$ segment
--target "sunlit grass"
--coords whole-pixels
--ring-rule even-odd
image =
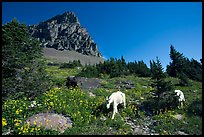
[[[136,120],[135,124],[143,124],[142,118],[146,117],[144,113],[136,108],[132,102],[136,101],[141,103],[146,100],[149,95],[151,88],[149,85],[150,78],[143,78],[132,76],[127,76],[109,79],[103,79],[103,87],[89,91],[97,96],[91,97],[89,96],[88,92],[78,88],[70,89],[65,87],[66,78],[77,74],[81,71],[78,69],[59,69],[59,66],[50,66],[45,69],[51,77],[54,84],[53,88],[32,100],[25,97],[20,98],[16,100],[10,99],[2,101],[2,132],[6,132],[10,129],[14,130],[12,134],[33,134],[31,135],[40,134],[59,134],[58,132],[50,130],[46,130],[42,127],[28,125],[24,123],[26,119],[34,114],[45,112],[53,112],[67,116],[69,116],[73,121],[74,125],[72,128],[68,128],[63,134],[67,135],[74,134],[87,134],[91,135],[102,134],[133,134],[131,127],[123,120],[127,117],[129,117]],[[163,114],[150,117],[155,120],[161,121],[161,123],[156,126],[151,126],[151,128],[161,135],[165,134],[170,135],[179,130],[189,134],[202,134],[202,117],[192,115],[188,116],[187,111],[192,102],[196,100],[202,100],[202,83],[193,81],[190,81],[193,86],[185,87],[175,86],[175,88],[183,91],[186,99],[185,107],[181,110],[177,109],[173,111],[169,111]],[[119,89],[126,94],[127,106],[125,110],[122,106],[119,110],[120,115],[116,115],[114,120],[111,120],[112,110],[106,110],[105,101],[106,96],[109,96],[113,92],[119,90],[115,86],[115,82],[120,80],[123,81],[130,80],[135,83],[135,89]],[[182,114],[183,118],[180,122],[172,116],[176,114]],[[178,79],[171,78],[173,83],[178,83]],[[98,116],[95,113],[99,107],[104,110],[98,110]],[[103,117],[107,118],[105,120],[101,119]],[[146,88],[142,87],[146,85]]]

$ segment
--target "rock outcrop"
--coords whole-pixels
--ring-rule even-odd
[[[77,17],[73,12],[66,12],[64,13],[56,16],[46,21],[42,22],[37,25],[35,25],[29,26],[29,33],[30,31],[32,37],[37,38],[40,42],[42,47],[45,47],[54,48],[58,50],[71,50],[76,51],[85,55],[91,56],[102,57],[102,56],[98,49],[96,44],[89,34],[88,35],[88,31],[85,28],[81,26]]]
[[[66,117],[60,114],[50,113],[38,113],[40,114],[35,114],[27,119],[26,122],[27,123],[29,123],[31,125],[41,126],[45,128],[46,129],[55,130],[61,132],[59,133],[63,133],[67,128],[71,128],[73,124],[73,121],[69,118],[71,117]]]
[[[101,87],[101,83],[100,79],[96,78],[90,78],[80,77],[71,76],[67,77],[66,85],[69,89],[69,87],[75,87],[73,88],[78,87],[79,87],[83,89],[88,89],[86,90],[91,89],[93,89]]]
[[[132,81],[117,81],[114,83],[118,86],[116,87],[120,89],[121,88],[131,89],[135,88],[135,83]]]

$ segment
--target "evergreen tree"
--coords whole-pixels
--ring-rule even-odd
[[[127,68],[129,72],[129,74],[135,74],[135,62],[128,62],[127,64]]]
[[[126,65],[127,67],[128,72],[129,70],[129,74],[134,74],[141,77],[146,77],[150,76],[151,72],[150,74],[150,70],[144,62],[143,60],[141,61],[130,62]]]
[[[179,75],[179,73],[181,73],[184,67],[183,60],[184,57],[182,56],[184,55],[175,50],[175,49],[171,44],[170,49],[170,57],[172,61],[171,63],[170,61],[170,65],[167,66],[167,74],[168,72],[169,76],[174,77],[178,77]]]
[[[127,65],[125,60],[123,56],[121,58],[121,63],[122,67],[121,71],[122,69],[122,75],[126,75],[127,73]]]
[[[161,64],[158,58],[157,58],[155,63],[154,59],[151,63],[152,78],[152,82],[151,85],[154,89],[150,92],[152,93],[152,97],[154,101],[154,102],[151,103],[154,105],[152,105],[157,112],[161,109],[162,109],[173,107],[171,106],[176,104],[172,101],[175,101],[176,99],[174,95],[174,93],[172,89],[172,84],[168,81],[165,80],[165,74],[163,73],[163,69]]]
[[[155,68],[155,62],[150,60],[150,69],[151,77],[153,77],[153,76],[155,72],[154,73],[155,70],[154,66]]]
[[[189,64],[188,70],[190,71],[186,72],[186,74],[188,77],[189,78],[193,80],[202,81],[202,64],[197,61],[196,60],[192,58]]]
[[[19,24],[15,18],[13,21],[2,26],[2,82],[2,93],[4,97],[9,95],[13,95],[13,97],[18,97],[24,94],[24,95],[29,96],[34,96],[41,93],[47,89],[49,87],[48,84],[47,76],[44,70],[44,62],[42,59],[42,53],[41,48],[38,41],[33,39],[29,34],[27,26],[24,24]]]
[[[111,78],[120,76],[119,67],[118,65],[112,57],[110,60],[110,76]]]
[[[175,49],[171,44],[170,49],[170,57],[172,61],[168,66],[167,64],[167,70],[166,70],[169,75],[169,76],[173,77],[177,77],[183,80],[180,81],[185,85],[184,83],[187,82],[187,78],[194,79],[192,80],[202,81],[202,64],[197,61],[193,59],[191,61],[187,58],[183,56],[184,55],[175,50]],[[200,61],[202,61],[201,59]]]
[[[138,76],[145,77],[150,76],[150,70],[147,66],[143,61],[142,59],[142,61],[138,61],[137,65],[137,69],[136,74],[137,72]]]

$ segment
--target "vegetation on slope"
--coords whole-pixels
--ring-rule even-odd
[[[53,84],[54,85],[52,89],[33,99],[31,99],[24,97],[17,100],[12,98],[5,101],[3,101],[2,108],[3,111],[2,116],[4,123],[2,129],[4,132],[10,128],[14,130],[13,134],[60,134],[55,131],[48,131],[38,127],[26,127],[23,123],[28,117],[34,114],[42,112],[53,112],[69,116],[73,119],[75,125],[71,128],[66,130],[63,134],[67,135],[68,134],[135,134],[132,130],[130,125],[127,124],[126,119],[128,117],[134,121],[135,125],[142,125],[146,122],[145,119],[147,117],[146,112],[136,107],[134,102],[144,103],[148,98],[152,89],[150,85],[150,78],[137,77],[133,76],[117,77],[109,79],[103,79],[104,87],[89,91],[96,95],[95,97],[90,97],[87,91],[79,89],[68,89],[64,86],[65,84],[64,78],[78,73],[79,69],[70,69],[68,68],[59,70],[57,66],[48,66],[46,70],[52,76]],[[166,78],[172,81],[175,89],[179,89],[183,91],[186,99],[185,107],[181,110],[177,108],[158,115],[152,115],[150,116],[153,121],[157,123],[157,125],[151,124],[149,126],[153,131],[159,134],[175,134],[176,131],[182,131],[188,134],[202,134],[202,117],[201,113],[202,107],[201,101],[202,83],[190,80],[191,86],[187,87],[177,86],[179,79]],[[126,94],[127,104],[127,108],[119,107],[120,116],[116,114],[115,120],[111,120],[112,110],[106,110],[105,97],[110,95],[114,91],[118,90],[114,85],[114,83],[119,80],[133,80],[137,86],[133,89],[120,89]],[[33,100],[42,105],[31,109],[29,106]],[[181,114],[184,118],[182,120],[178,120],[173,117],[177,114]],[[57,77],[60,81],[54,81]],[[147,88],[142,87],[147,85]]]
[[[10,134],[29,134],[33,135],[40,134],[60,134],[58,131],[46,130],[41,127],[28,125],[24,123],[26,119],[34,114],[42,112],[54,112],[68,116],[73,120],[74,124],[73,128],[69,128],[62,134],[66,135],[75,134],[134,134],[144,134],[140,133],[135,130],[139,127],[142,131],[148,129],[147,134],[177,134],[176,132],[181,131],[187,134],[198,135],[202,135],[202,83],[187,78],[189,84],[183,86],[180,82],[180,77],[170,77],[165,75],[162,71],[159,61],[152,61],[152,66],[150,69],[150,77],[138,77],[138,71],[130,70],[134,73],[128,73],[128,68],[123,58],[116,60],[112,59],[100,66],[101,72],[111,72],[109,73],[98,73],[103,85],[101,88],[93,89],[88,91],[77,88],[68,89],[65,85],[67,76],[80,75],[86,67],[73,68],[59,67],[63,64],[57,63],[54,65],[49,65],[42,67],[44,63],[35,65],[32,61],[39,61],[43,58],[39,57],[40,50],[30,50],[39,45],[32,40],[26,34],[26,27],[14,21],[9,24],[3,26],[3,82],[3,92],[9,94],[3,94],[2,101],[2,134],[10,130]],[[152,91],[156,93],[165,93],[166,91],[160,91],[160,86],[166,87],[167,83],[160,81],[169,81],[173,89],[178,89],[183,91],[186,101],[182,109],[175,108],[162,111],[159,107],[155,110],[159,113],[149,113],[147,106],[143,105],[152,97]],[[119,107],[119,111],[120,115],[116,115],[114,120],[111,120],[112,110],[106,110],[105,98],[115,91],[119,90],[115,85],[118,81],[125,81],[130,80],[135,83],[135,88],[129,89],[121,88],[120,90],[125,93],[127,101],[127,108]],[[34,100],[40,105],[33,107],[29,107]],[[39,51],[34,58],[31,53]],[[88,96],[90,91],[96,96]],[[44,76],[49,76],[49,79],[44,79]],[[178,120],[177,115],[183,117]],[[133,64],[129,69],[135,67]],[[24,93],[19,95],[20,91]],[[9,41],[12,36],[13,40]],[[13,29],[17,31],[9,31]],[[26,93],[33,93],[36,95],[30,94]],[[19,77],[23,80],[18,80]],[[50,85],[44,85],[48,83]],[[27,51],[27,46],[29,47]]]

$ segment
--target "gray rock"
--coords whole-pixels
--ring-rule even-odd
[[[61,132],[59,133],[63,133],[67,128],[71,128],[73,124],[73,121],[68,117],[64,117],[64,116],[60,114],[50,113],[38,113],[40,114],[35,114],[27,119],[25,123],[30,123],[28,124],[33,125],[45,127],[45,129],[55,130]]]
[[[9,128],[7,132],[2,133],[2,135],[12,135],[13,134],[13,130],[12,130]]]
[[[102,57],[102,56],[98,49],[96,44],[92,39],[85,28],[81,27],[79,22],[78,19],[74,13],[75,12],[65,12],[64,14],[58,15],[36,25],[29,26],[29,33],[30,31],[32,37],[37,38],[41,42],[41,46],[44,47],[54,48],[57,50],[73,50],[89,56],[93,56]]]
[[[135,85],[133,81],[118,81],[114,84],[118,85],[116,87],[120,88],[124,88],[129,89],[135,88]]]
[[[70,87],[77,87],[77,86],[83,89],[93,89],[101,87],[101,83],[100,79],[96,78],[89,78],[81,77],[77,77],[71,76],[73,77],[68,77],[66,82],[66,86],[69,88]]]
[[[188,135],[188,134],[182,131],[177,131],[176,130],[175,135]]]
[[[175,119],[180,120],[184,117],[180,114],[177,114],[173,116]]]
[[[96,95],[91,92],[88,92],[89,96],[91,97],[95,97]]]

